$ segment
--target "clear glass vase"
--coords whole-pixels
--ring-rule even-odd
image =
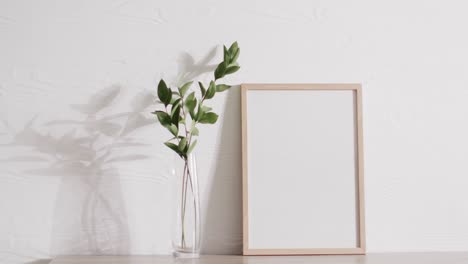
[[[199,196],[197,171],[195,155],[193,154],[189,154],[187,160],[176,155],[175,159],[174,176],[175,211],[174,214],[175,218],[173,222],[173,233],[172,238],[173,254],[175,257],[188,258],[196,258],[199,256],[200,250],[201,233]]]

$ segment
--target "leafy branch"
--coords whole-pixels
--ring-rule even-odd
[[[197,140],[195,137],[199,136],[198,124],[215,124],[218,119],[218,114],[212,111],[212,108],[204,104],[209,100],[213,99],[217,93],[228,90],[231,86],[226,84],[216,83],[227,75],[237,72],[241,68],[237,62],[240,52],[237,41],[228,48],[223,45],[223,61],[218,64],[214,72],[214,80],[210,81],[207,87],[201,82],[198,82],[201,96],[197,97],[196,92],[191,90],[194,81],[190,81],[175,89],[170,89],[163,79],[160,80],[157,91],[158,97],[165,109],[151,112],[156,115],[161,125],[167,129],[174,136],[164,144],[178,154],[182,158],[186,160],[197,144]]]

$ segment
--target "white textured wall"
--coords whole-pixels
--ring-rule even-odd
[[[367,235],[369,252],[388,251],[445,251],[468,250],[468,102],[468,46],[466,1],[255,1],[251,0],[225,1],[212,0],[190,1],[118,0],[43,1],[1,0],[0,8],[0,263],[27,262],[57,254],[161,254],[169,252],[170,209],[167,189],[171,159],[162,144],[169,134],[155,125],[145,126],[156,83],[162,76],[172,83],[191,77],[207,80],[211,77],[205,74],[221,56],[219,45],[238,40],[241,47],[241,71],[228,81],[233,84],[247,82],[363,82]],[[223,114],[217,125],[202,128],[198,154],[204,225],[204,253],[239,253],[241,248],[241,218],[239,89],[234,89],[216,99],[215,109]]]

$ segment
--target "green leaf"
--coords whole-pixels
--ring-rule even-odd
[[[192,81],[185,83],[180,89],[179,87],[179,92],[182,98],[183,97],[184,97],[185,94],[190,87],[192,85],[193,81]]]
[[[197,140],[194,140],[190,145],[187,152],[187,155],[191,153],[195,147],[197,143]]]
[[[239,70],[240,68],[239,66],[235,65],[234,66],[230,66],[226,69],[225,74],[231,74]]]
[[[191,92],[187,97],[185,100],[186,104],[188,100],[189,101],[190,101],[194,99],[195,97],[195,92]]]
[[[178,127],[176,125],[172,124],[167,127],[170,132],[175,136],[177,137],[178,133]]]
[[[172,105],[178,100],[179,100],[179,99],[173,96],[172,96],[171,100],[169,104]],[[174,96],[174,93],[173,94]],[[177,95],[178,97],[178,94]]]
[[[177,145],[170,142],[165,142],[164,144],[171,149],[181,156],[182,156],[182,154],[179,149]]]
[[[236,52],[233,54],[231,54],[232,56],[230,63],[235,63],[237,60],[240,54],[240,49],[238,48]]]
[[[160,100],[160,101],[164,103],[166,101],[167,93],[167,89],[168,89],[166,84],[163,79],[161,79],[158,85],[158,96]]]
[[[172,94],[172,92],[167,86],[163,79],[161,79],[158,85],[158,96],[161,102],[166,106],[171,102]]]
[[[166,106],[170,104],[172,100],[172,92],[170,88],[168,88],[168,97],[166,102],[164,103],[165,105]]]
[[[206,90],[202,83],[200,82],[198,82],[201,92],[203,98],[204,94],[205,96]]]
[[[186,99],[185,103],[187,108],[188,109],[190,114],[193,119],[195,119],[195,115],[194,111],[197,104],[197,99],[195,98],[195,94],[193,91]]]
[[[201,103],[200,105],[199,103],[198,108],[195,118],[195,121],[198,121],[203,115],[204,114],[202,109],[201,107]]]
[[[212,124],[216,123],[217,119],[218,119],[218,115],[216,113],[212,112],[207,112],[209,113],[206,113],[200,118],[199,122],[203,124]]]
[[[204,112],[208,112],[212,110],[212,108],[204,105],[202,105],[201,108],[203,111]]]
[[[218,84],[220,85],[216,85],[216,92],[222,92],[229,89],[230,88],[232,87],[230,85],[222,84]]]
[[[171,103],[172,105],[171,115],[173,113],[176,107],[177,106],[179,105],[182,99],[180,98],[177,99],[173,102]]]
[[[224,60],[226,63],[230,63],[230,54],[228,50],[224,44],[223,49]]]
[[[166,127],[170,125],[171,123],[171,118],[166,112],[162,111],[154,111],[156,112],[152,112],[157,115],[158,119],[162,126]]]
[[[193,127],[191,130],[191,134],[194,136],[198,136],[199,135],[199,131],[197,127]]]
[[[233,43],[230,47],[228,51],[230,54],[235,54],[238,49],[239,49],[237,41]]]
[[[174,110],[172,114],[172,119],[171,117],[172,124],[174,124],[177,128],[180,120],[180,114],[181,106],[179,105],[177,105]]]
[[[190,93],[187,97],[185,101],[185,104],[189,110],[190,110],[190,109],[195,107],[195,100],[196,100],[195,96],[195,92],[191,92],[193,93]]]
[[[211,81],[208,89],[205,96],[206,99],[210,99],[213,98],[216,92],[216,86],[214,82],[215,81]]]
[[[214,73],[215,79],[216,80],[221,78],[224,77],[227,66],[227,65],[224,61],[220,63],[217,67]]]
[[[213,109],[211,107],[205,106],[201,104],[199,104],[197,113],[196,117],[196,121],[200,120],[206,112],[208,112]]]
[[[183,137],[180,141],[178,147],[181,152],[184,152],[184,150],[187,144],[187,140],[186,137]]]

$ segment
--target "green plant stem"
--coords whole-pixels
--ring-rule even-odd
[[[181,247],[185,247],[186,245],[185,226],[187,203],[188,196],[187,195],[189,185],[192,196],[193,201],[194,219],[194,228],[196,229],[198,225],[198,213],[197,202],[195,196],[192,175],[190,171],[190,167],[188,158],[184,159],[185,163],[183,175],[182,186],[182,192],[181,211],[182,209],[181,216],[182,226],[181,243]],[[198,244],[198,241],[193,242]],[[197,246],[194,243],[193,247]]]
[[[181,246],[184,247],[185,247],[185,218],[186,198],[186,191],[187,187],[185,183],[186,181],[187,173],[186,173],[188,170],[188,166],[187,162],[185,162],[184,171],[183,170],[182,189],[181,208],[182,212],[181,213],[181,226],[182,230],[181,239]]]
[[[181,224],[182,226],[181,243],[182,247],[185,247],[185,215],[186,211],[187,189],[187,177],[190,177],[189,171],[188,158],[187,156],[184,160],[185,165],[184,168],[182,184],[182,214],[181,212],[182,222]],[[184,128],[188,144],[190,146],[191,135],[188,130],[186,125],[187,119],[185,109],[185,104],[183,96],[181,96],[181,107],[183,118],[185,119]],[[192,189],[192,194],[193,192],[193,187]]]
[[[188,177],[190,184],[190,189],[192,193],[194,213],[194,229],[197,230],[198,226],[198,208],[196,203],[197,203],[194,191],[192,179],[192,176],[189,169],[188,172]],[[194,243],[198,243],[198,239],[196,242],[195,240]],[[199,238],[198,237],[194,237],[197,239]],[[193,246],[195,247],[196,245],[194,244]]]

